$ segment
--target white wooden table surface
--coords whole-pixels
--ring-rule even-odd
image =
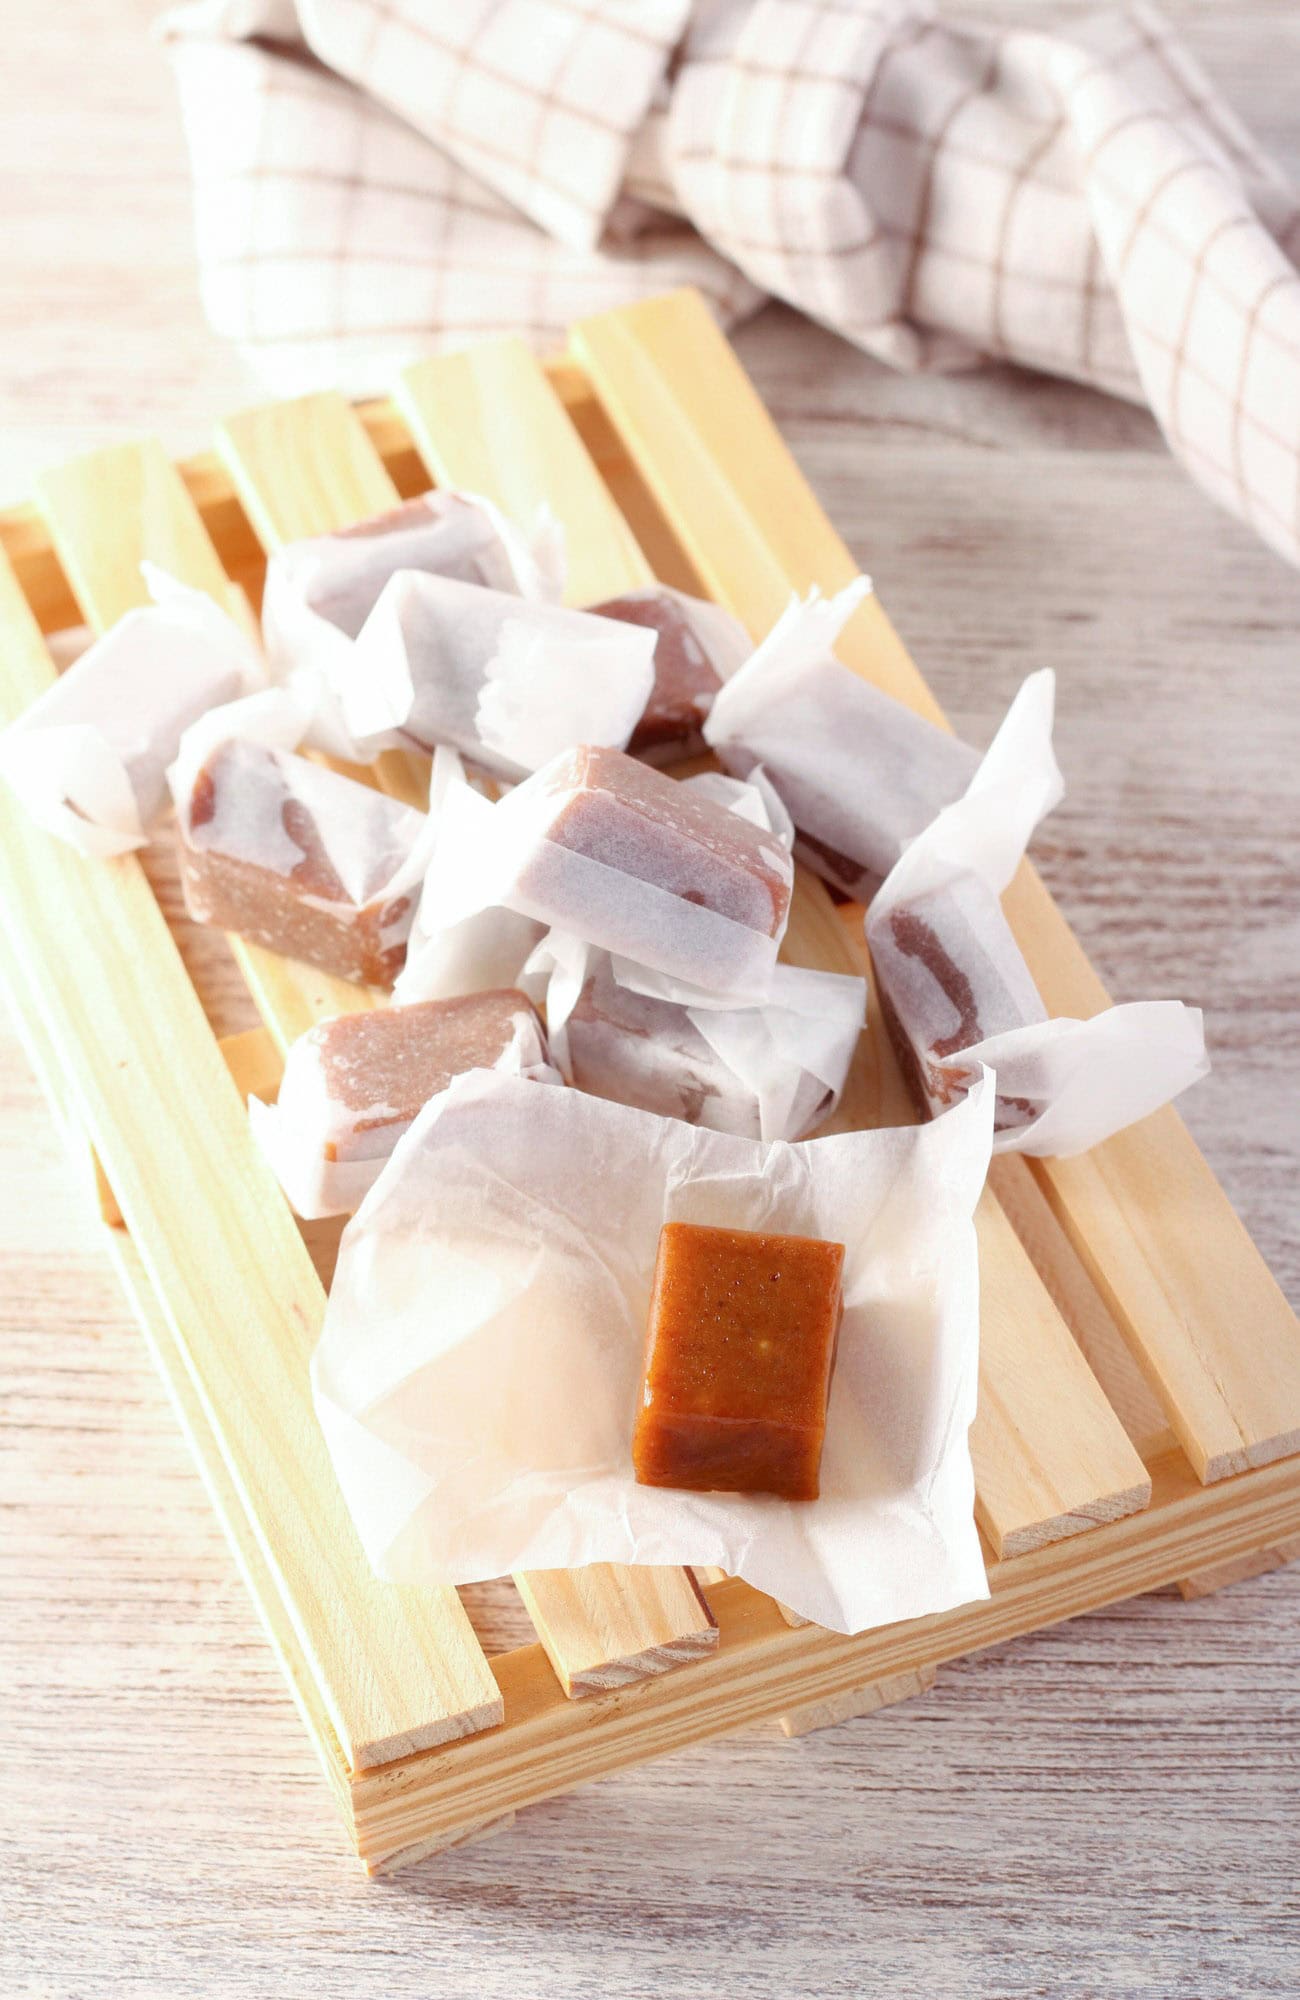
[[[349,1862],[324,1787],[15,1041],[0,1038],[0,1751],[7,1853],[0,1871],[0,1991],[7,1995],[529,1996],[848,1995],[1252,1996],[1300,1991],[1300,1567],[1193,1605],[1153,1596],[951,1667],[926,1699],[795,1743],[750,1732],[531,1810],[514,1832],[372,1885]],[[775,311],[741,338],[741,352],[831,513],[859,552],[957,726],[981,742],[1026,669],[1051,663],[1061,680],[1059,745],[1071,792],[1037,844],[1042,867],[1119,998],[1178,993],[1205,1005],[1217,1069],[1186,1103],[1189,1120],[1292,1297],[1300,1292],[1297,984],[1300,980],[1300,579],[1187,485],[1141,413],[1006,370],[948,382],[899,381]],[[203,326],[195,300],[182,153],[163,59],[142,38],[144,0],[0,0],[0,62],[9,90],[0,129],[0,501],[19,497],[37,467],[95,443],[154,428],[179,452],[257,386]],[[1179,5],[1190,39],[1258,132],[1300,169],[1300,21],[1294,5]]]

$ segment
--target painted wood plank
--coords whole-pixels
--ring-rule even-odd
[[[31,824],[6,793],[0,797],[0,906],[11,949],[65,1083],[68,1102],[98,1150],[128,1228],[245,1513],[348,1762],[358,1769],[500,1720],[500,1694],[455,1593],[400,1590],[374,1578],[346,1513],[311,1406],[307,1364],[323,1312],[323,1294],[284,1199],[252,1139],[243,1107],[147,881],[134,856],[91,864]],[[50,684],[53,666],[7,566],[0,564],[0,715],[9,720]]]
[[[217,440],[246,507],[268,548],[348,525],[396,502],[396,490],[354,410],[339,396],[320,394],[244,413],[223,424]],[[576,1695],[607,1684],[601,1673],[625,1679],[666,1670],[716,1643],[713,1623],[684,1571],[644,1569],[621,1571],[602,1565],[579,1573],[548,1572],[515,1580],[565,1690]],[[561,462],[568,421],[543,378],[525,377],[535,392],[504,415],[495,397],[511,393],[499,370],[493,377],[492,437],[499,438],[503,420],[509,435],[523,439],[537,422],[546,448],[532,462],[540,475],[552,462]],[[451,406],[477,453],[477,424],[487,416],[456,378]],[[503,502],[503,494],[486,482],[490,467],[476,458],[476,479],[456,478]],[[516,485],[509,496],[533,516],[540,494],[530,501]],[[584,535],[590,531],[590,506],[574,527]],[[616,539],[605,532],[604,547],[616,548]],[[445,435],[452,427],[445,417],[438,430]],[[380,782],[388,787],[388,770],[381,767]],[[570,431],[571,450],[582,454]]]
[[[1109,1306],[1201,1479],[1212,1480],[1300,1449],[1300,1327],[1246,1231],[1172,1107],[1078,1160],[1033,1163],[1064,1229]],[[700,297],[679,293],[586,322],[574,331],[573,347],[629,450],[711,592],[740,612],[755,633],[767,631],[794,591],[838,589],[856,570]],[[1089,1017],[1108,1003],[1105,990],[1035,872],[1025,864],[1007,894],[1006,910],[1050,1013]],[[935,721],[943,717],[875,597],[861,607],[837,649],[845,662]]]

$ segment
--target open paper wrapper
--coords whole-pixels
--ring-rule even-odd
[[[594,1563],[711,1565],[743,1577],[807,1618],[844,1633],[942,1611],[988,1594],[975,1525],[968,1435],[977,1396],[978,1276],[973,1214],[989,1161],[993,1089],[984,1079],[951,1115],[929,1126],[844,1134],[794,1145],[741,1140],[563,1089],[475,1070],[427,1105],[345,1232],[313,1373],[316,1406],[346,1500],[373,1566],[394,1580],[429,1585]],[[816,1236],[845,1243],[844,1310],[818,1498],[812,1503],[641,1487],[632,1479],[631,1452],[659,1230],[669,1220]]]

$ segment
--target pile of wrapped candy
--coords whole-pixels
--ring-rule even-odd
[[[980,1295],[974,1219],[992,1148],[1049,1154],[1082,1151],[1165,1102],[1206,1069],[1200,1014],[1171,1000],[1114,1007],[1086,1021],[1050,1018],[1001,902],[1038,823],[1060,798],[1050,672],[1028,678],[983,756],[891,698],[835,658],[838,636],[871,584],[792,604],[758,645],[720,608],[656,584],[583,609],[566,605],[560,536],[546,520],[526,535],[477,496],[438,490],[353,529],[282,549],[268,565],[261,626],[149,568],[150,605],[124,616],[0,740],[0,768],[35,820],[100,864],[149,842],[169,811],[189,917],[360,989],[289,1048],[275,1102],[249,1104],[255,1136],[301,1216],[348,1216],[311,1374],[315,1407],[352,1520],[375,1568],[416,1585],[607,1562],[714,1565],[840,1632],[937,1612],[987,1592],[966,1434],[976,1409]],[[798,861],[864,910],[879,1013],[925,1123],[828,1133],[867,1019],[868,981],[783,960]],[[409,786],[418,808],[382,788],[396,751]]]
[[[984,1066],[996,1073],[995,1147],[1056,1154],[1082,1150],[1170,1098],[1206,1068],[1199,1012],[1169,1001],[1117,1007],[1089,1021],[1050,1020],[1000,902],[1036,826],[1062,794],[1051,744],[1053,676],[1031,675],[983,757],[838,662],[835,639],[870,585],[863,577],[833,599],[794,602],[757,649],[719,607],[656,584],[581,610],[563,604],[563,550],[551,522],[526,535],[477,496],[438,490],[350,530],[283,549],[268,566],[260,647],[241,621],[157,571],[148,572],[153,605],[128,613],[0,741],[0,766],[35,818],[92,857],[143,846],[170,803],[189,916],[376,990],[376,1006],[321,1022],[290,1050],[277,1104],[252,1106],[258,1135],[295,1207],[306,1216],[354,1211],[422,1107],[468,1070],[497,1069],[752,1140],[802,1140],[837,1107],[866,1014],[865,980],[780,963],[797,857],[841,896],[862,900],[883,1018],[921,1111],[933,1117],[964,1097]],[[353,771],[395,748],[431,759],[428,811],[402,804]],[[708,749],[719,767],[679,779],[666,769]]]

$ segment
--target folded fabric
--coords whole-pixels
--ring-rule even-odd
[[[165,17],[195,176],[199,258],[207,313],[287,394],[330,383],[372,392],[402,360],[507,329],[556,346],[574,319],[688,282],[730,321],[777,295],[895,368],[949,368],[996,356],[1146,402],[1193,478],[1291,560],[1300,559],[1300,208],[1282,173],[1255,145],[1162,18],[1146,5],[1075,18],[1051,30],[946,21],[923,0],[647,0],[632,9],[620,0],[465,0],[454,10],[407,0],[194,0]]]

